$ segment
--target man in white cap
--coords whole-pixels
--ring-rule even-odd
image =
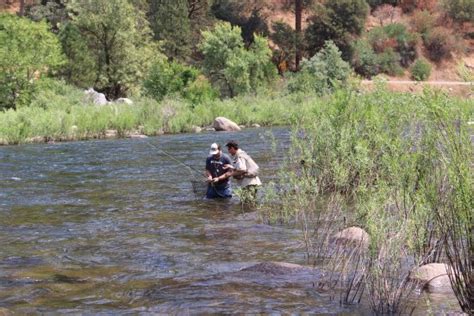
[[[232,197],[232,193],[230,183],[230,178],[232,174],[232,163],[230,159],[226,154],[222,153],[221,148],[217,143],[213,143],[210,150],[209,155],[206,160],[206,175],[208,183],[208,187],[206,197],[211,199],[214,198],[228,198]]]

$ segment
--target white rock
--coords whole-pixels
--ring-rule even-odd
[[[255,123],[251,125],[251,127],[256,128],[260,128],[261,126],[259,124]]]
[[[191,131],[194,133],[200,133],[202,130],[202,128],[198,126],[194,126],[194,124],[191,128]]]
[[[131,99],[125,98],[117,98],[119,99],[115,100],[115,103],[124,103],[129,105],[133,104],[133,101]]]
[[[90,102],[96,105],[104,105],[108,104],[108,102],[104,94],[102,93],[96,92],[93,88],[89,88],[89,89],[84,91],[84,92],[86,96],[86,101],[89,102]]]

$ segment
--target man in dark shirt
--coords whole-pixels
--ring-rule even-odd
[[[210,150],[208,158],[206,160],[206,174],[208,182],[208,187],[206,197],[211,199],[214,198],[228,198],[232,197],[230,182],[230,178],[232,174],[232,163],[229,157],[221,151],[220,145],[213,143]]]

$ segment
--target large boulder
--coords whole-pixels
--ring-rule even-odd
[[[370,237],[368,233],[362,228],[353,226],[354,227],[349,227],[337,233],[333,237],[334,241],[339,244],[345,244],[360,245],[365,248],[369,245],[370,241]]]
[[[236,123],[224,117],[218,117],[214,119],[213,126],[216,131],[240,131],[241,129]]]
[[[451,293],[453,292],[447,270],[448,266],[442,263],[430,263],[417,268],[410,274],[410,279],[414,281],[419,282],[422,287],[433,293]]]
[[[96,105],[104,105],[108,104],[108,102],[104,94],[96,91],[92,88],[88,88],[90,89],[84,91],[84,92],[86,96],[86,101],[92,103]]]

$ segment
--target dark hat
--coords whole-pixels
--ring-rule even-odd
[[[238,143],[236,141],[232,140],[231,140],[227,142],[226,147],[229,147],[227,148],[232,147],[238,149],[239,147]]]

